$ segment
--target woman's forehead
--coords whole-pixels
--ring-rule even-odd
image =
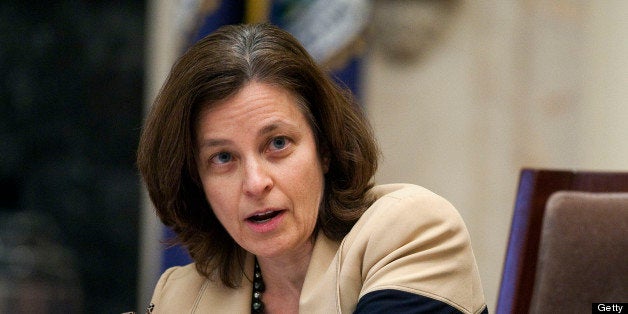
[[[258,132],[262,128],[268,129],[273,126],[292,125],[300,127],[309,127],[303,123],[309,124],[296,99],[291,92],[281,87],[260,83],[250,83],[235,95],[208,107],[200,113],[198,128],[200,134],[219,133],[230,130]]]

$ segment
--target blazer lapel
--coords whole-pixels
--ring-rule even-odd
[[[337,295],[337,290],[338,286],[336,281],[338,268],[337,256],[336,255],[340,244],[325,237],[322,231],[318,233],[316,241],[300,297],[300,303],[299,312],[304,313],[335,313],[339,307]]]
[[[254,265],[254,260],[252,254],[247,254],[245,262],[245,275],[240,286],[234,289],[225,287],[221,284],[216,284],[212,281],[206,280],[201,289],[193,307],[191,313],[249,313],[251,304],[253,271]]]

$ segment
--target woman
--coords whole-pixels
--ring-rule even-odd
[[[175,64],[147,119],[139,145],[138,164],[160,219],[176,232],[178,242],[186,247],[194,261],[191,265],[169,269],[160,277],[149,309],[154,313],[258,312],[277,313],[423,312],[448,311],[475,313],[487,310],[467,231],[458,213],[448,202],[425,189],[410,185],[373,186],[371,182],[377,166],[377,150],[370,127],[349,94],[336,86],[291,35],[269,24],[226,26],[193,45]]]

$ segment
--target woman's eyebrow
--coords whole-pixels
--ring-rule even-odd
[[[258,131],[258,136],[263,136],[276,130],[280,128],[285,128],[290,130],[297,129],[299,128],[297,126],[292,124],[293,123],[288,123],[284,121],[275,121],[265,126]]]
[[[273,122],[263,127],[257,132],[259,137],[261,137],[278,129],[283,128],[290,130],[298,129],[297,125],[283,121],[273,121]],[[202,140],[200,147],[203,148],[210,148],[223,146],[227,146],[233,143],[233,141],[226,139],[219,139],[221,138],[212,139],[208,139]]]
[[[279,128],[279,127],[278,123],[273,123],[261,128],[258,132],[258,136],[262,136],[268,133],[270,133],[274,131]]]
[[[202,143],[201,148],[209,148],[221,146],[225,146],[231,144],[229,143],[233,143],[229,140],[225,139],[206,139],[208,140],[203,140]]]

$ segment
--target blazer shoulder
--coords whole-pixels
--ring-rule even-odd
[[[363,217],[365,221],[375,219],[375,223],[379,225],[398,222],[407,219],[419,224],[433,222],[433,223],[464,224],[459,213],[451,203],[441,196],[421,186],[409,184],[390,184],[376,186],[370,191],[376,200],[366,212]]]
[[[160,277],[156,286],[151,300],[151,304],[154,308],[154,313],[168,313],[170,309],[179,310],[189,308],[194,304],[199,292],[207,279],[199,274],[196,270],[195,263],[184,266],[177,266],[167,269]]]
[[[359,291],[359,298],[371,292],[389,289],[408,292],[444,302],[465,313],[472,313],[484,306],[484,297],[472,249],[469,235],[463,220],[452,204],[432,191],[416,185],[397,184],[374,187],[371,192],[375,195],[376,199],[343,241],[341,246],[342,266],[345,272],[354,272],[346,278],[361,278],[360,282],[352,282],[346,285],[353,287],[349,291]]]

